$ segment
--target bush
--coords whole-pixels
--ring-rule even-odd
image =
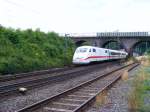
[[[38,29],[35,32],[31,29],[23,30],[25,31],[18,29],[17,30],[10,28],[0,27],[0,74],[10,74],[15,73],[26,72],[35,70],[46,69],[52,67],[57,67],[72,63],[71,62],[74,49],[74,44],[68,38],[67,43],[68,45],[67,50],[65,47],[65,40],[57,34],[53,32],[44,33]],[[67,52],[66,54],[64,49],[65,48]]]

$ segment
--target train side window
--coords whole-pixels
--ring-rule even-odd
[[[107,53],[107,50],[105,50],[105,53]]]
[[[93,52],[96,52],[96,49],[93,49]]]

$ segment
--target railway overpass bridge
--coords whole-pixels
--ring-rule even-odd
[[[70,35],[69,37],[75,42],[76,46],[80,46],[84,43],[88,43],[88,45],[96,46],[104,48],[109,48],[111,49],[113,44],[115,45],[116,43],[116,48],[119,49],[123,49],[125,50],[132,55],[140,55],[144,52],[149,48],[150,48],[150,36],[149,32],[105,32],[101,33],[97,33],[96,35],[92,36],[87,36],[89,35],[83,36],[85,35],[80,36],[76,36]]]

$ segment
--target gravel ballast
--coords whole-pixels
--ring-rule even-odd
[[[59,83],[51,84],[37,88],[31,90],[26,93],[26,95],[17,94],[12,96],[8,96],[0,99],[0,112],[14,112],[14,111],[29,105],[41,100],[46,99],[48,97],[50,97],[64,91],[65,90],[73,87],[79,84],[83,83],[83,82],[93,78],[100,74],[110,72],[110,70],[111,70],[120,66],[120,65],[112,65],[104,68],[106,69],[104,70],[101,69],[91,73],[84,75],[71,79],[60,82]]]
[[[135,76],[135,73],[138,71],[139,67],[134,68],[132,71],[131,70],[128,74],[128,79],[126,80],[120,80],[115,84],[114,84],[112,88],[108,90],[104,97],[105,97],[105,101],[103,101],[103,104],[99,104],[96,102],[90,107],[89,108],[87,111],[88,112],[129,112],[128,107],[128,95],[130,91],[132,88],[132,80]]]

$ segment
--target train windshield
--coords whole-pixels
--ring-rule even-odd
[[[76,53],[83,53],[87,52],[88,48],[81,48],[77,49]]]

